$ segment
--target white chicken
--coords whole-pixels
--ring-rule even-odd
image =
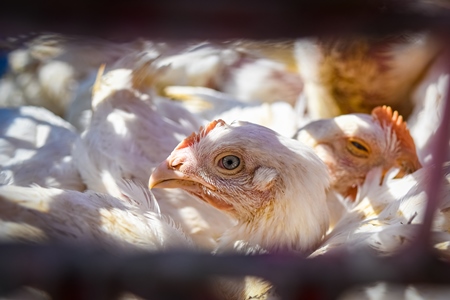
[[[174,102],[154,96],[151,89],[147,89],[147,80],[153,76],[155,71],[144,62],[141,69],[137,68],[133,71],[129,69],[117,69],[108,73],[96,84],[93,100],[93,114],[91,124],[76,144],[72,153],[74,161],[84,167],[79,169],[81,176],[88,189],[118,197],[122,194],[117,186],[117,182],[123,179],[131,179],[142,184],[146,184],[153,168],[168,155],[177,144],[200,126],[196,117]],[[160,203],[161,211],[165,214],[170,216],[183,227],[184,231],[189,235],[200,245],[208,249],[213,249],[224,228],[228,228],[234,223],[231,219],[219,211],[199,202],[193,197],[179,190],[173,190],[167,191],[162,190],[154,192]]]
[[[259,247],[269,251],[291,250],[307,253],[312,250],[324,234],[328,224],[328,217],[325,208],[325,192],[328,187],[329,179],[325,165],[310,148],[292,139],[284,137],[265,127],[250,123],[238,121],[228,125],[222,119],[212,122],[180,143],[165,161],[160,164],[153,172],[149,184],[149,188],[181,188],[211,205],[236,218],[239,222],[224,233],[220,240],[217,252],[230,250],[238,246],[241,252],[250,253]],[[283,157],[290,157],[290,163],[286,164]],[[278,149],[275,155],[271,149]],[[304,174],[304,170],[309,170],[308,175]]]
[[[257,104],[250,105],[239,101],[226,94],[211,89],[200,87],[169,87],[165,89],[170,96],[184,100],[183,105],[205,118],[218,117],[229,123],[235,119],[247,121],[268,127],[286,136],[293,136],[312,147],[316,152],[327,164],[332,181],[332,189],[329,194],[329,206],[333,224],[340,218],[343,208],[334,192],[336,192],[344,197],[354,198],[357,192],[357,188],[364,180],[366,174],[374,167],[382,166],[385,172],[393,167],[402,167],[402,172],[397,176],[402,176],[413,172],[421,167],[416,151],[414,142],[402,118],[389,107],[379,107],[373,110],[372,114],[350,114],[328,119],[319,120],[308,123],[297,131],[298,126],[307,120],[306,116],[296,112],[291,106],[284,102]]]
[[[390,107],[376,107],[371,114],[350,114],[328,119],[324,119],[311,122],[299,130],[295,137],[313,148],[318,155],[327,165],[331,179],[331,190],[329,194],[328,201],[332,225],[336,223],[345,212],[343,203],[337,193],[350,200],[355,199],[358,192],[358,187],[365,181],[366,175],[370,170],[376,167],[381,167],[384,175],[390,168],[400,168],[399,177],[414,172],[421,167],[416,151],[414,142],[401,116],[390,108]]]
[[[229,228],[220,238],[216,253],[235,251],[246,254],[254,254],[267,252],[294,251],[305,255],[310,253],[322,239],[328,227],[328,214],[326,210],[325,194],[329,183],[326,166],[309,147],[295,140],[281,136],[269,129],[255,124],[244,122],[234,122],[228,126],[222,119],[212,122],[198,132],[193,134],[180,143],[165,161],[160,164],[153,172],[149,182],[149,188],[180,188],[237,219],[237,224]],[[221,282],[223,291],[227,295],[226,299],[248,299],[265,294],[269,289],[268,284],[250,277],[244,286],[227,281]],[[288,156],[290,163],[285,163]]]
[[[323,119],[309,123],[298,131],[295,138],[313,147],[318,154],[327,165],[332,175],[332,180],[334,189],[345,196],[356,196],[355,187],[363,182],[365,174],[373,168],[378,166],[382,167],[384,173],[394,166],[401,169],[401,174],[409,174],[422,167],[416,152],[415,144],[403,119],[397,112],[393,112],[390,107],[383,106],[375,108],[371,115],[365,114],[350,114],[328,119]]]
[[[83,191],[85,187],[76,166],[73,162],[71,155],[72,146],[78,135],[73,127],[67,122],[43,108],[28,106],[17,108],[6,108],[0,109],[0,184],[12,184],[20,186],[27,186],[35,184],[45,187],[50,187]]]

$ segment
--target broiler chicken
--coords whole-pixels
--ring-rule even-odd
[[[254,254],[267,252],[292,251],[307,255],[319,244],[328,227],[328,216],[325,199],[329,181],[326,166],[309,147],[295,140],[281,136],[269,129],[255,124],[244,122],[234,122],[228,125],[222,119],[212,122],[180,143],[165,161],[160,164],[150,176],[149,188],[180,188],[237,219],[237,224],[224,232],[215,251],[219,253],[234,251],[247,254]],[[268,284],[253,278],[248,278],[244,287],[225,280],[222,287],[228,299],[247,299],[267,293],[269,289]]]
[[[379,166],[386,172],[393,167],[401,168],[401,174],[409,174],[422,167],[416,152],[415,144],[401,116],[389,107],[384,106],[375,108],[371,115],[365,114],[350,114],[328,119],[319,120],[310,123],[299,130],[295,138],[311,146],[327,165],[332,177],[332,187],[345,197],[350,196],[354,197],[357,191],[356,187],[364,181],[365,174],[373,168]]]
[[[311,149],[302,143],[282,136],[265,127],[250,123],[238,121],[228,124],[221,120],[212,122],[198,132],[191,135],[181,142],[164,162],[157,167],[152,174],[149,184],[149,188],[181,188],[211,205],[238,219],[238,224],[231,228],[221,237],[217,252],[235,249],[237,240],[241,252],[251,252],[260,247],[268,251],[292,250],[304,253],[310,252],[321,239],[327,228],[328,218],[325,208],[325,192],[328,187],[329,179],[325,165]]]
[[[399,177],[412,173],[421,167],[416,151],[414,142],[402,118],[388,106],[374,108],[371,115],[365,114],[350,114],[328,119],[324,119],[311,122],[299,130],[295,137],[299,140],[314,148],[315,151],[327,166],[331,177],[331,189],[349,200],[354,200],[358,192],[358,188],[364,181],[367,173],[375,167],[381,167],[384,175],[390,168],[400,168]],[[332,225],[336,223],[344,212],[344,207],[334,194],[330,192],[328,202]]]

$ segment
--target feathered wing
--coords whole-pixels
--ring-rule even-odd
[[[21,187],[10,185],[0,186],[0,192],[1,220],[0,233],[2,240],[8,240],[40,243],[47,242],[63,242],[77,245],[82,244],[94,245],[113,252],[141,250],[151,251],[193,247],[192,241],[167,217],[161,215],[157,208],[157,204],[150,191],[144,188],[129,182],[122,185],[124,195],[137,203],[146,203],[149,210],[144,211],[137,206],[109,195],[88,191],[84,193],[76,191],[37,187]]]
[[[412,243],[417,238],[424,216],[427,203],[426,189],[429,183],[429,172],[436,171],[434,166],[427,166],[411,174],[399,179],[394,179],[395,171],[380,184],[381,176],[380,170],[374,170],[367,175],[372,180],[366,180],[358,197],[359,201],[326,237],[322,246],[311,255],[327,255],[327,253],[344,249],[351,251],[373,251],[379,255],[392,255]],[[423,285],[419,283],[412,285],[394,285],[383,282],[377,282],[372,285],[360,287],[347,291],[341,295],[342,299],[368,299],[374,297],[378,299],[445,299],[449,291],[448,287],[441,287],[433,285]],[[450,191],[449,178],[450,170],[448,164],[444,168],[443,184],[439,199],[439,204],[430,233],[430,240],[440,257],[447,260],[450,256],[449,212],[450,202]]]
[[[381,181],[382,175],[380,170],[376,169],[370,172],[359,193],[354,207],[350,208],[344,216],[328,234],[323,244],[313,255],[318,255],[330,251],[344,248],[351,249],[357,249],[363,247],[369,247],[383,254],[391,254],[399,250],[404,244],[408,244],[414,239],[423,220],[427,203],[426,188],[429,183],[429,172],[433,171],[434,167],[426,167],[402,178],[394,178],[396,171],[392,172]],[[439,200],[439,208],[435,216],[431,234],[434,244],[450,241],[450,236],[448,232],[450,221],[448,213],[450,203],[449,166],[444,166],[445,176]],[[443,255],[448,255],[448,249],[443,249]]]
[[[68,123],[44,108],[25,106],[20,108],[0,109],[0,175],[10,178],[7,183],[22,186],[28,186],[32,184],[37,184],[41,186],[76,190],[80,191],[86,189],[71,156],[72,145],[78,137],[74,128]]]

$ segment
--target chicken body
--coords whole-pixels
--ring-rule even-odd
[[[189,110],[205,120],[222,119],[226,122],[231,122],[237,120],[246,121],[267,127],[285,136],[293,136],[298,129],[300,124],[306,123],[306,117],[302,116],[301,111],[297,112],[296,107],[302,103],[298,101],[295,107],[284,101],[280,101],[269,103],[266,102],[262,103],[258,102],[250,103],[239,100],[225,93],[208,88],[198,87],[170,86],[165,89],[166,94],[170,97],[181,101],[181,104]]]
[[[193,243],[171,219],[160,214],[157,202],[148,190],[131,182],[121,182],[120,186],[122,193],[121,199],[106,194],[102,194],[90,191],[83,193],[75,191],[51,188],[31,187],[22,187],[11,185],[0,186],[0,239],[5,240],[38,243],[67,243],[76,246],[84,245],[97,247],[116,254],[140,251],[160,251],[170,249],[193,248]]]
[[[0,109],[0,182],[22,186],[27,186],[35,184],[45,187],[50,187],[83,191],[85,187],[71,156],[72,145],[78,137],[74,127],[64,120],[43,108],[28,106],[17,108],[6,108]]]
[[[334,228],[325,238],[322,245],[310,256],[314,257],[320,255],[332,255],[341,251],[349,251],[350,253],[371,252],[376,255],[389,256],[413,246],[418,240],[425,214],[428,198],[426,192],[430,183],[430,173],[437,171],[435,166],[425,166],[425,167],[401,178],[394,178],[398,170],[392,170],[383,178],[381,168],[377,168],[368,173],[367,180],[363,183],[355,203],[347,203],[347,212]],[[430,285],[418,283],[407,285],[395,285],[388,282],[377,282],[367,286],[359,286],[344,293],[340,298],[344,300],[357,299],[370,299],[374,297],[378,299],[445,299],[448,295],[449,290],[447,286]],[[450,217],[448,213],[450,205],[450,169],[448,163],[444,168],[441,189],[437,200],[439,204],[433,220],[429,237],[430,244],[435,248],[436,253],[441,259],[448,260],[450,253],[449,245],[450,241],[449,227]]]
[[[426,189],[430,182],[430,172],[436,171],[434,167],[428,166],[401,178],[394,178],[398,170],[393,169],[383,178],[381,168],[376,168],[367,174],[367,179],[362,185],[354,203],[348,203],[347,212],[344,216],[328,234],[323,243],[313,255],[323,254],[331,250],[341,250],[345,248],[352,251],[363,248],[370,248],[381,254],[387,255],[392,254],[401,249],[401,247],[412,242],[419,231],[418,225],[423,222],[427,203]],[[439,207],[434,218],[431,235],[435,245],[450,240],[449,229],[450,219],[448,215],[448,209],[450,205],[450,169],[448,165],[444,167],[444,175],[439,201]],[[448,256],[450,251],[442,247],[443,255]]]
[[[290,70],[288,66],[278,61],[268,58],[266,53],[258,52],[251,49],[247,49],[245,44],[241,44],[237,42],[223,43],[211,43],[205,42],[188,47],[173,55],[163,55],[155,64],[159,67],[167,69],[154,84],[158,90],[171,86],[193,86],[210,88],[227,94],[246,103],[254,103],[284,101],[294,105],[303,87],[301,79],[297,72]]]
[[[441,42],[428,32],[424,32],[377,38],[360,36],[342,37],[327,37],[315,39],[299,39],[295,45],[295,53],[300,74],[304,83],[304,91],[306,95],[309,115],[312,119],[329,118],[351,113],[370,113],[373,108],[382,105],[389,105],[407,118],[411,112],[413,107],[411,96],[416,86],[442,48]]]

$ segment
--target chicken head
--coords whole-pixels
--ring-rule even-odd
[[[269,251],[274,251],[279,249],[304,251],[311,250],[323,236],[328,226],[328,215],[326,209],[325,197],[329,182],[326,167],[311,148],[295,140],[284,137],[265,127],[247,122],[234,122],[229,125],[220,119],[212,122],[204,128],[188,137],[177,146],[166,160],[156,168],[150,178],[149,188],[181,188],[209,204],[232,215],[238,221],[236,226],[228,230],[220,239],[219,248],[234,249],[239,248],[248,253],[259,247]]]
[[[364,182],[366,174],[375,167],[381,167],[385,173],[392,168],[399,168],[398,177],[414,172],[421,167],[416,151],[414,142],[401,115],[386,106],[374,108],[371,114],[348,114],[333,118],[318,120],[310,123],[298,131],[295,138],[311,146],[328,167],[331,178],[331,185],[334,190],[346,197],[355,198],[358,186]]]

